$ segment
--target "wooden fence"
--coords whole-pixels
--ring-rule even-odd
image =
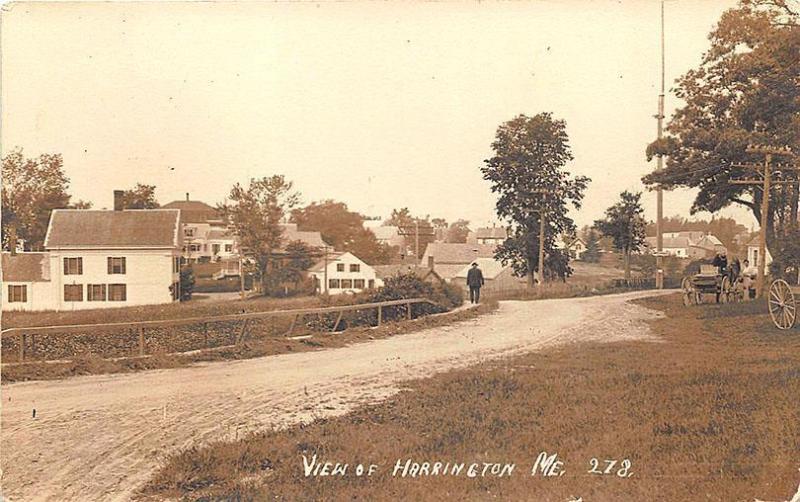
[[[136,337],[136,356],[147,356],[146,331],[167,327],[190,326],[199,326],[203,335],[204,345],[191,350],[209,347],[209,325],[233,322],[237,327],[232,332],[229,346],[239,345],[246,339],[248,328],[255,321],[273,318],[290,318],[291,322],[284,336],[291,336],[299,320],[309,315],[315,315],[321,318],[324,314],[338,314],[330,331],[337,331],[342,322],[343,315],[348,312],[366,311],[376,309],[378,326],[384,321],[384,309],[388,307],[400,307],[405,318],[410,320],[412,316],[412,306],[418,304],[438,305],[434,302],[423,297],[380,302],[324,307],[287,310],[282,310],[162,320],[71,325],[20,327],[9,328],[1,331],[2,344],[6,345],[7,341],[16,341],[18,352],[17,363],[24,362],[36,353],[37,337],[40,344],[44,337],[74,333],[87,334],[100,337],[112,334],[127,333]],[[37,360],[46,360],[46,356]]]

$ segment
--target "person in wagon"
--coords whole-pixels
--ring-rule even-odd
[[[724,275],[726,272],[728,263],[727,260],[726,252],[718,252],[715,257],[712,263],[713,266],[717,267],[720,275]]]
[[[481,270],[478,266],[477,262],[473,262],[469,271],[468,272],[466,282],[469,289],[470,298],[470,302],[475,304],[479,303],[480,293],[480,289],[485,283]]]
[[[742,271],[742,284],[745,291],[746,292],[745,299],[751,299],[750,292],[753,286],[753,280],[757,275],[757,269],[755,265],[751,265],[748,259],[745,259],[743,263],[744,267]]]

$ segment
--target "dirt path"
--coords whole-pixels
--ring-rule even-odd
[[[169,452],[213,439],[233,438],[247,431],[283,426],[320,417],[346,413],[353,407],[385,398],[398,391],[404,381],[505,356],[566,342],[595,340],[612,341],[649,335],[644,320],[656,314],[626,301],[655,293],[642,292],[592,298],[502,303],[497,313],[452,325],[341,348],[230,362],[217,362],[187,368],[15,384],[2,387],[2,494],[9,500],[126,500]]]

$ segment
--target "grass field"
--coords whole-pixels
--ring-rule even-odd
[[[143,496],[248,500],[445,500],[524,500],[563,501],[580,498],[585,501],[788,500],[798,490],[800,456],[800,331],[780,332],[772,327],[761,303],[683,308],[678,294],[642,302],[667,314],[651,324],[660,341],[573,345],[445,374],[410,385],[409,391],[349,415],[230,442],[189,449],[171,458],[143,490]],[[419,462],[515,463],[512,477],[450,476],[404,478],[391,476],[395,460],[412,458]],[[352,464],[346,476],[304,478],[302,454]],[[566,475],[544,478],[529,475],[535,459],[541,451],[559,454]],[[354,476],[355,463],[377,463],[378,471],[370,477]],[[609,475],[589,473],[593,457],[603,472],[609,459],[617,462]],[[631,466],[619,472],[626,458]]]

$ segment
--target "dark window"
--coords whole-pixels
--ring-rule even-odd
[[[225,244],[225,252],[232,252],[233,245],[231,244]]]
[[[363,279],[355,279],[354,282],[354,288],[361,289],[363,289],[365,286],[365,280]]]
[[[350,279],[342,279],[341,281],[341,285],[342,289],[346,289],[351,288],[353,287],[352,282],[354,282]]]
[[[180,269],[180,264],[181,258],[179,257],[174,257],[173,259],[173,263],[172,272],[175,273],[179,273]]]
[[[126,284],[108,284],[108,301],[126,301]]]
[[[64,257],[64,275],[82,275],[82,257],[74,258],[68,258]]]
[[[370,289],[374,288],[375,284],[375,283],[374,279],[369,279],[368,282],[368,288]]]
[[[126,274],[126,257],[107,257],[107,266],[108,274]]]
[[[350,272],[360,272],[360,264],[350,264],[349,269]]]
[[[9,285],[8,290],[8,294],[9,302],[27,302],[27,285]]]
[[[337,264],[337,271],[340,272],[344,272],[345,270],[345,264],[341,263]]]
[[[339,279],[329,279],[329,289],[337,289],[340,287],[340,283]]]
[[[83,301],[83,284],[68,284],[64,286],[64,301]]]
[[[106,284],[88,284],[87,287],[87,301],[106,301]]]

